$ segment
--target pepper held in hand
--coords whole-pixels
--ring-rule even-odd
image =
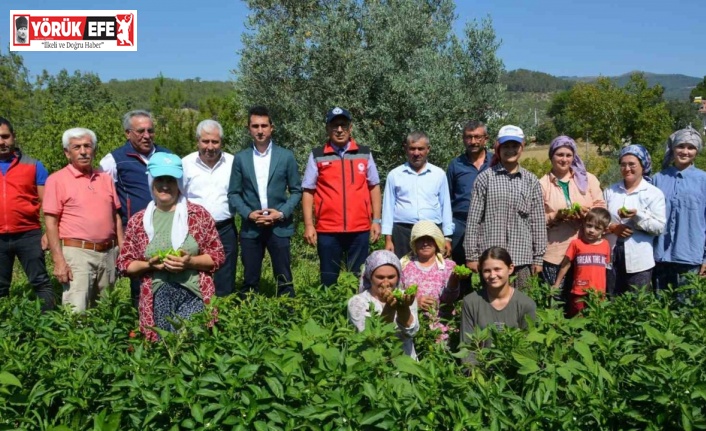
[[[412,296],[416,295],[416,294],[418,287],[416,284],[412,284],[414,285],[409,286],[406,290],[396,289],[393,291],[393,295],[396,299],[401,300],[402,300],[403,296]]]
[[[181,256],[181,251],[179,250],[175,250],[171,248],[167,250],[160,250],[155,253],[152,257],[156,256],[159,258],[160,262],[163,262],[167,257],[168,256]]]

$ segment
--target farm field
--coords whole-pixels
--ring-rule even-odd
[[[523,159],[527,158],[531,158],[541,162],[548,161],[548,155],[549,145],[540,145],[532,144],[525,147],[522,157]],[[590,143],[587,148],[585,143],[579,140],[577,143],[577,147],[581,158],[585,159],[587,155],[594,157],[598,155],[597,147]]]
[[[650,293],[629,294],[614,301],[591,301],[585,317],[566,320],[546,286],[536,285],[529,292],[538,304],[537,320],[527,332],[511,330],[501,332],[477,331],[471,350],[493,337],[494,345],[479,352],[480,365],[472,370],[461,366],[459,360],[467,351],[435,344],[436,334],[423,323],[415,342],[421,360],[417,363],[404,356],[393,328],[373,318],[365,332],[357,334],[346,318],[346,301],[356,290],[356,279],[344,272],[338,285],[326,290],[317,286],[318,272],[314,249],[297,242],[293,255],[297,298],[272,299],[273,281],[266,271],[265,294],[242,303],[234,299],[213,302],[219,311],[216,327],[207,329],[205,315],[184,324],[182,332],[154,344],[146,343],[136,332],[136,314],[129,304],[125,280],[95,309],[80,316],[61,311],[39,316],[38,307],[24,298],[24,280],[18,279],[13,286],[13,299],[0,301],[0,429],[44,430],[309,429],[429,429],[526,429],[549,430],[624,429],[703,429],[706,425],[706,367],[703,341],[706,337],[706,282],[696,278],[684,303],[669,295],[657,298]]]

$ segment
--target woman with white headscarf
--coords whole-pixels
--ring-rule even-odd
[[[416,352],[414,347],[413,338],[419,329],[417,306],[414,295],[403,295],[401,299],[397,299],[393,294],[394,289],[404,289],[401,266],[400,261],[394,253],[384,250],[373,251],[366,260],[360,282],[359,293],[348,300],[348,320],[360,331],[365,330],[365,322],[367,318],[371,317],[370,310],[371,303],[377,314],[382,316],[384,320],[390,323],[395,322],[398,328],[398,334],[403,343],[404,352],[416,360]]]
[[[623,180],[613,184],[604,191],[604,196],[611,219],[607,236],[612,248],[612,272],[609,272],[607,291],[612,295],[621,295],[636,286],[651,287],[652,271],[655,265],[653,246],[655,238],[663,232],[665,224],[665,203],[664,194],[652,184],[651,173],[652,166],[650,154],[642,145],[633,144],[622,148],[618,160]]]
[[[175,328],[170,321],[177,319],[188,319],[192,314],[203,310],[215,291],[212,274],[225,260],[224,251],[213,219],[207,211],[201,206],[188,202],[183,193],[181,184],[183,173],[181,159],[176,155],[158,152],[151,157],[147,166],[148,180],[153,199],[144,210],[137,213],[129,219],[122,250],[117,261],[117,266],[122,275],[141,278],[139,305],[140,328],[148,340],[158,340],[158,335],[148,327],[156,327],[173,332]]]
[[[675,132],[668,139],[666,153],[663,164],[663,170],[654,176],[654,185],[664,193],[666,202],[666,222],[664,233],[656,239],[654,254],[656,263],[653,278],[656,290],[666,289],[670,284],[675,287],[685,284],[685,274],[692,273],[706,275],[706,198],[706,172],[693,166],[694,160],[703,147],[703,141],[700,135],[695,129],[689,127]]]

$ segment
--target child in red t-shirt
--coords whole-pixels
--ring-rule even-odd
[[[583,299],[588,293],[588,289],[593,289],[604,294],[606,290],[606,265],[610,263],[610,244],[603,237],[611,221],[610,213],[605,208],[593,208],[587,214],[584,220],[580,236],[570,243],[553,287],[558,288],[573,263],[574,267],[574,282],[567,303],[567,316],[572,317],[579,313],[585,306]]]

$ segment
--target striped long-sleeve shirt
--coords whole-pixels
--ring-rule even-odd
[[[467,227],[464,240],[464,245],[468,261],[477,261],[484,250],[496,246],[505,248],[510,254],[516,266],[531,265],[541,265],[546,248],[547,238],[542,192],[540,184],[536,176],[522,167],[518,172],[511,174],[500,164],[480,173],[475,182],[467,221]]]

